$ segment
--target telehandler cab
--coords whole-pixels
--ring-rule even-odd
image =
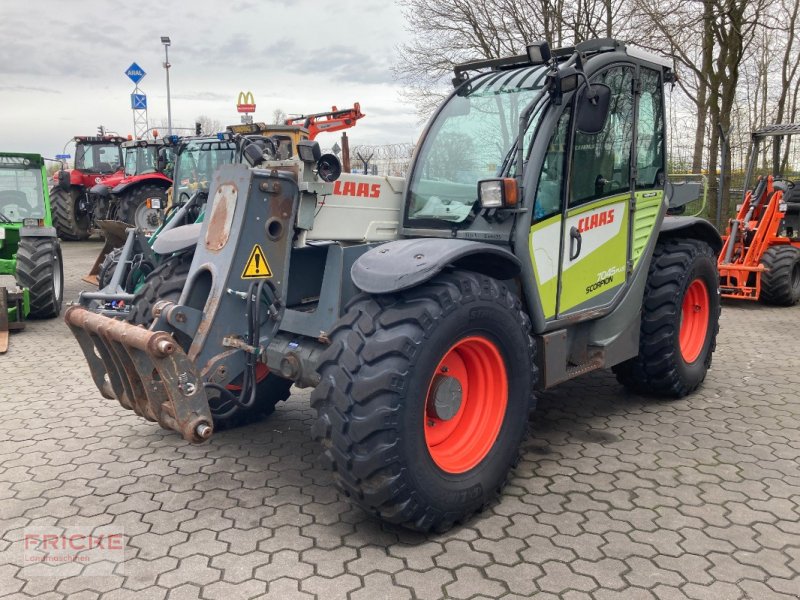
[[[312,386],[313,429],[338,485],[351,500],[379,518],[421,530],[443,530],[479,511],[499,493],[517,457],[534,401],[534,392],[596,369],[611,367],[627,388],[680,398],[701,385],[712,359],[720,309],[716,258],[722,242],[712,225],[698,218],[666,216],[664,85],[674,77],[666,61],[606,38],[551,52],[546,43],[530,45],[524,55],[457,66],[454,91],[436,112],[422,136],[404,189],[380,199],[354,196],[351,204],[324,205],[340,166],[313,141],[298,141],[290,158],[278,160],[272,146],[248,151],[257,166],[227,165],[216,173],[191,266],[177,301],[154,299],[149,330],[71,306],[65,318],[89,362],[93,379],[103,395],[198,444],[237,415],[269,413],[291,385]],[[385,228],[374,225],[398,214],[396,240],[382,242]]]

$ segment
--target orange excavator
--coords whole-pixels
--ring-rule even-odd
[[[308,130],[310,140],[314,140],[319,133],[326,132],[332,132],[346,129],[354,126],[358,120],[365,116],[360,109],[360,105],[357,101],[352,108],[339,110],[336,106],[333,106],[331,111],[291,117],[285,120],[285,125],[299,125]]]
[[[800,301],[800,181],[790,180],[790,166],[785,158],[781,160],[781,141],[788,142],[790,136],[800,134],[800,124],[770,125],[753,132],[749,164],[745,184],[747,191],[735,217],[730,221],[718,261],[721,297],[758,301],[777,305],[790,306]],[[758,163],[759,149],[768,141],[772,141],[772,171],[757,178],[754,189],[748,189]],[[780,174],[781,166],[787,172]]]

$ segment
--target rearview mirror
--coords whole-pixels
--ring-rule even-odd
[[[163,172],[166,170],[168,163],[165,151],[160,151],[157,157],[156,170],[159,172]]]
[[[604,84],[594,83],[590,87],[593,93],[592,97],[587,96],[588,87],[584,89],[578,102],[577,121],[577,128],[580,133],[591,135],[595,135],[599,133],[603,130],[609,112],[611,92],[610,87]]]

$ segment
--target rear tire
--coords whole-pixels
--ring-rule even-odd
[[[193,256],[192,251],[167,259],[147,276],[143,285],[136,293],[132,305],[130,319],[132,323],[149,327],[153,320],[152,309],[155,303],[161,300],[177,302],[186,283]],[[260,420],[273,413],[278,402],[286,400],[290,395],[291,381],[265,371],[257,384],[256,400],[251,407],[245,409],[239,406],[234,407],[212,400],[210,404],[215,430],[219,431],[245,425]],[[191,341],[177,332],[175,336],[178,343],[187,344]]]
[[[638,393],[679,398],[691,393],[702,383],[711,364],[718,331],[720,310],[719,279],[714,251],[707,243],[694,239],[668,239],[657,243],[651,262],[643,300],[638,355],[612,368],[620,384]]]
[[[800,302],[800,248],[786,245],[770,247],[762,257],[761,263],[767,269],[762,273],[761,282],[761,300],[767,304],[782,306],[791,306]]]
[[[428,283],[397,294],[374,296],[360,294],[330,332],[331,346],[322,354],[319,369],[321,382],[311,394],[312,406],[318,411],[312,434],[322,441],[324,462],[333,470],[337,486],[359,506],[386,521],[425,531],[443,531],[485,507],[498,495],[517,459],[534,401],[532,391],[537,376],[529,320],[518,299],[498,280],[469,272],[456,272],[440,275]],[[440,397],[441,381],[450,386]],[[441,398],[446,412],[437,412]]]
[[[166,206],[167,196],[167,189],[154,185],[140,185],[133,190],[125,194],[118,200],[117,219],[144,230],[155,230],[163,220],[162,213],[157,209],[148,209],[146,203],[147,198],[160,198],[162,207]]]
[[[30,299],[30,317],[35,318],[51,318],[59,315],[63,299],[63,263],[60,245],[57,238],[45,237],[22,237],[19,242],[17,253],[16,272],[15,278],[18,286],[29,289]]]
[[[50,199],[53,223],[61,239],[69,241],[80,241],[90,238],[91,220],[89,213],[78,215],[78,205],[82,192],[76,188],[66,190],[57,186],[50,191]]]

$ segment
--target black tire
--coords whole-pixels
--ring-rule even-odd
[[[72,187],[69,191],[57,186],[50,191],[50,199],[53,223],[60,238],[69,241],[81,241],[89,238],[91,231],[91,218],[89,214],[78,214],[78,203],[83,193],[80,189]]]
[[[119,197],[116,214],[117,219],[134,226],[147,230],[155,230],[161,223],[163,216],[160,212],[156,212],[152,209],[147,209],[145,203],[148,198],[161,198],[162,206],[166,206],[167,196],[167,188],[150,184],[142,184]],[[149,212],[141,215],[142,211]],[[159,215],[156,220],[155,215]]]
[[[50,318],[58,316],[62,307],[64,282],[62,254],[58,239],[49,237],[22,237],[19,242],[17,257],[15,278],[18,286],[29,289],[30,299],[30,318]]]
[[[331,343],[320,357],[320,382],[310,397],[317,414],[312,432],[323,444],[323,461],[333,470],[337,486],[358,505],[383,520],[424,531],[443,531],[481,510],[499,494],[518,459],[520,444],[526,433],[529,414],[534,406],[533,388],[537,377],[529,320],[517,297],[497,280],[470,272],[459,271],[443,274],[418,287],[395,294],[375,296],[363,294],[356,297],[329,334]],[[497,350],[507,378],[507,398],[496,437],[489,437],[490,449],[466,470],[444,470],[426,441],[426,427],[431,425],[429,395],[443,357],[451,355],[452,346],[477,338],[490,341]],[[487,406],[489,394],[479,396],[478,406]]]
[[[167,258],[147,276],[143,284],[135,294],[131,307],[130,321],[135,324],[139,324],[148,327],[153,322],[152,308],[157,301],[166,300],[177,302],[186,283],[193,256],[191,252]]]
[[[106,254],[98,272],[98,289],[102,290],[109,284],[117,267],[122,252],[122,248],[115,248]]]
[[[694,239],[668,239],[657,243],[650,265],[643,301],[638,355],[612,368],[620,384],[637,393],[678,398],[686,395],[698,388],[703,381],[710,366],[718,332],[720,311],[719,280],[715,253],[707,243]],[[688,290],[698,280],[705,286],[706,310],[697,310],[708,317],[701,344],[697,345],[697,356],[689,361],[685,359],[680,340],[684,301]]]
[[[761,281],[761,300],[767,304],[782,306],[791,306],[800,302],[800,248],[787,245],[770,247],[763,255],[761,262],[766,269],[762,274]]]
[[[166,300],[177,302],[186,283],[193,256],[192,251],[169,258],[149,274],[141,288],[136,293],[132,304],[130,322],[148,327],[153,322],[152,308],[157,301]],[[286,400],[290,395],[291,381],[269,372],[257,385],[256,400],[252,406],[246,409],[239,406],[234,406],[215,400],[209,401],[214,423],[214,428],[219,431],[244,425],[261,419],[273,413],[278,402]],[[186,346],[191,342],[186,339],[181,339],[181,334],[175,333],[176,340]]]

